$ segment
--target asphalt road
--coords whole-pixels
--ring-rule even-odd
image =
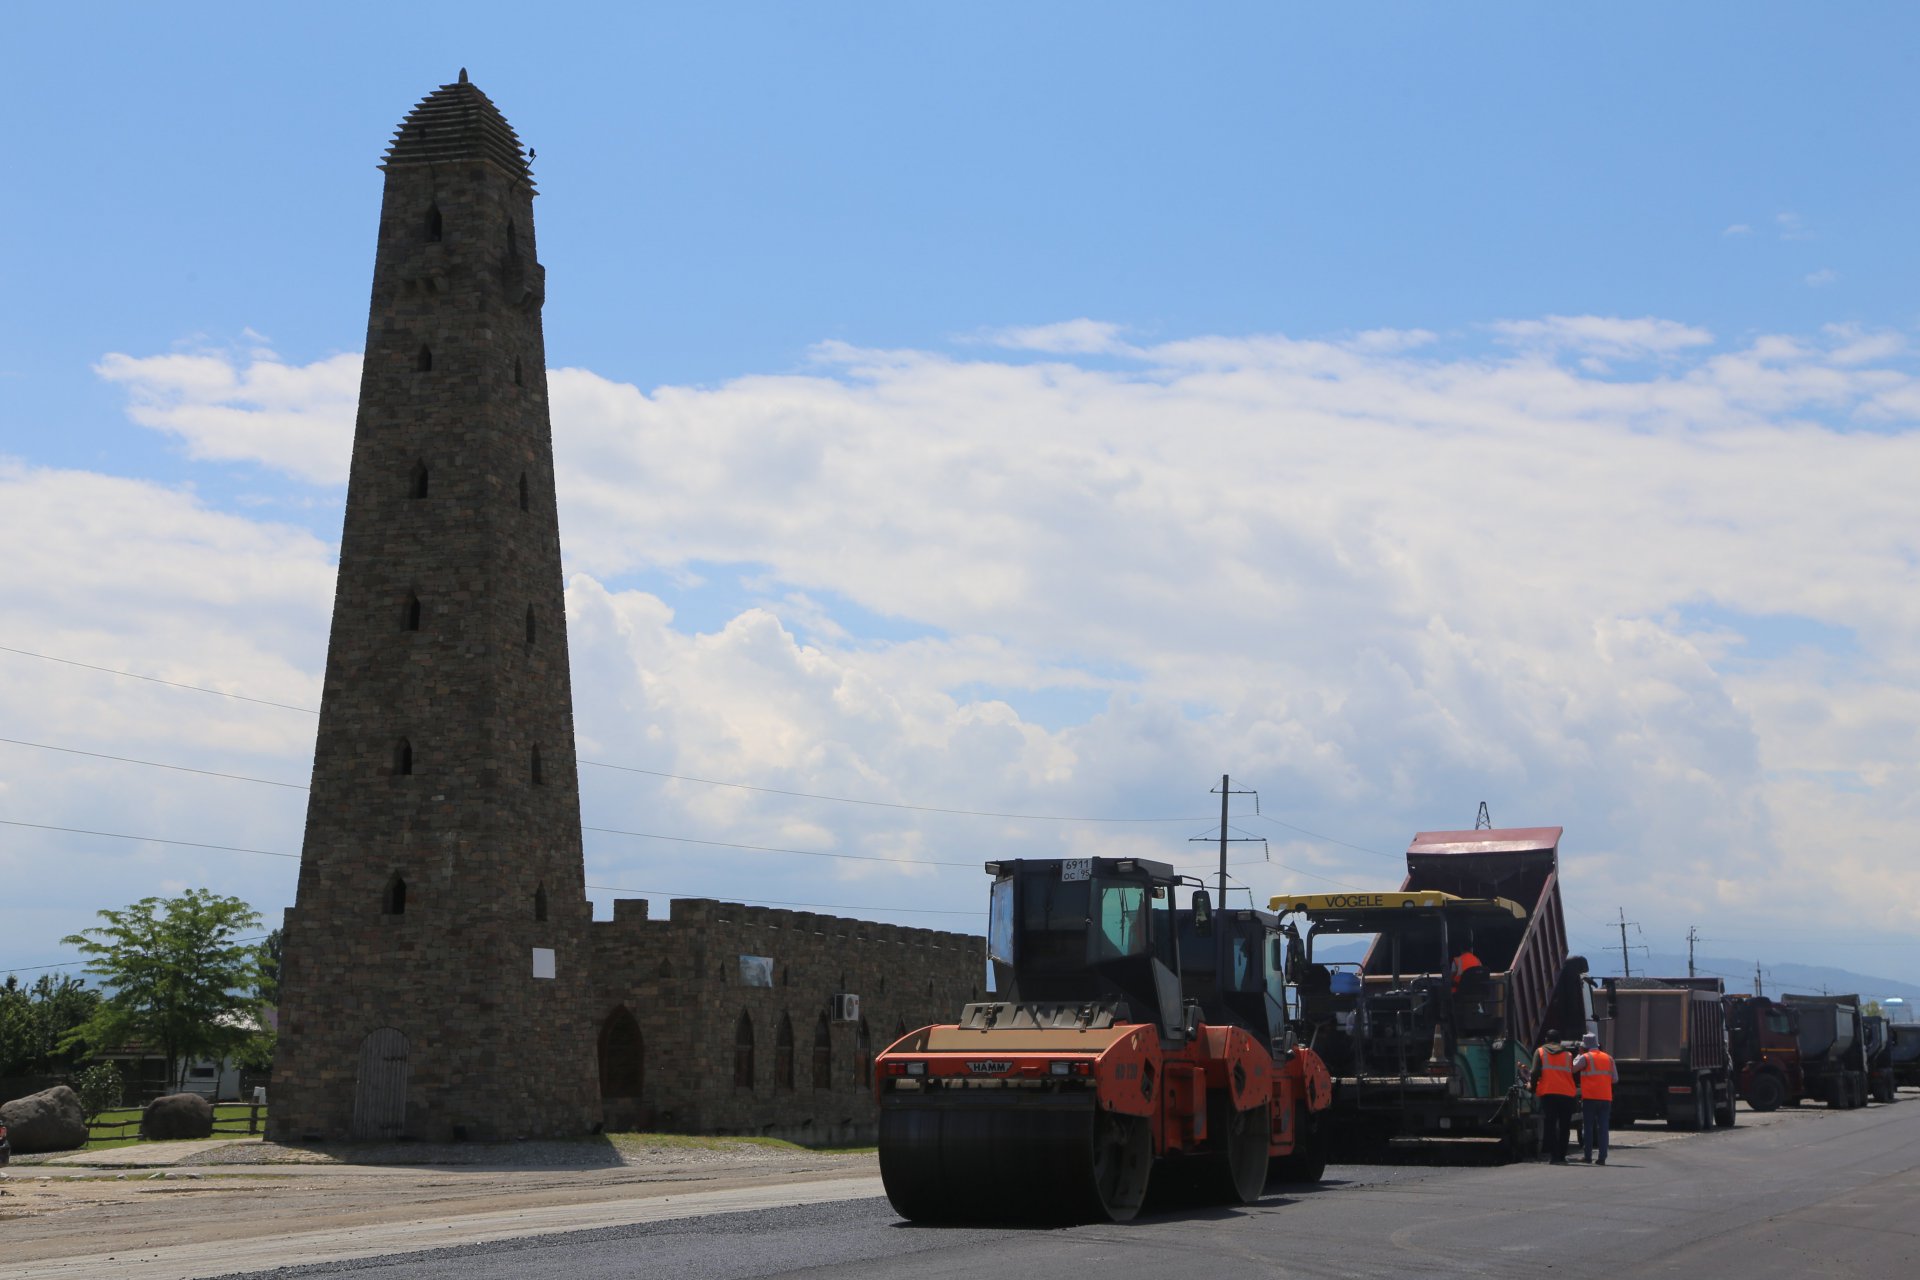
[[[1837,1113],[1816,1110],[1779,1124],[1659,1140],[1619,1134],[1610,1165],[1466,1167],[1424,1163],[1334,1167],[1318,1189],[1274,1188],[1252,1207],[1148,1214],[1132,1224],[1045,1230],[923,1228],[901,1222],[882,1200],[860,1200],[657,1222],[260,1273],[281,1280],[298,1276],[483,1280],[550,1276],[578,1280],[644,1277],[702,1280],[818,1274],[836,1277],[1016,1277],[1038,1274],[1126,1277],[1237,1276],[1419,1277],[1469,1275],[1529,1277],[1736,1276],[1746,1279],[1913,1275],[1920,1260],[1920,1100],[1909,1094],[1900,1105]]]

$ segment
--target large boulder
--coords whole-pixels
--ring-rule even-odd
[[[213,1126],[213,1109],[207,1098],[191,1093],[176,1093],[155,1098],[146,1107],[142,1118],[141,1135],[148,1140],[172,1140],[205,1138],[211,1135]]]
[[[11,1148],[19,1154],[75,1150],[87,1144],[88,1132],[79,1096],[66,1085],[58,1085],[41,1092],[0,1104],[0,1124],[7,1126]]]

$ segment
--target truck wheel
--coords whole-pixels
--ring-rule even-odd
[[[1830,1109],[1848,1109],[1851,1104],[1851,1095],[1845,1073],[1840,1073],[1829,1080],[1827,1090],[1827,1100]]]
[[[1697,1130],[1700,1126],[1700,1104],[1697,1092],[1691,1092],[1683,1098],[1676,1098],[1669,1094],[1667,1105],[1667,1124],[1670,1129],[1679,1130]]]
[[[1780,1107],[1785,1100],[1786,1091],[1784,1083],[1778,1075],[1768,1072],[1756,1076],[1752,1082],[1747,1095],[1748,1104],[1756,1112],[1771,1112]]]
[[[1725,1103],[1716,1100],[1714,1106],[1714,1120],[1717,1127],[1724,1128],[1733,1128],[1737,1122],[1737,1104],[1731,1082],[1726,1085]]]

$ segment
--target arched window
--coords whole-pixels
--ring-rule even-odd
[[[524,472],[519,476],[518,491],[519,506],[522,511],[530,510],[530,496],[527,478]]]
[[[439,206],[435,203],[430,205],[425,217],[425,239],[430,242],[440,242],[443,237],[443,217]]]
[[[410,499],[425,499],[429,494],[430,472],[423,460],[417,460],[410,471],[408,493]]]
[[[832,1052],[830,1024],[826,1015],[822,1012],[816,1023],[812,1053],[812,1087],[816,1089],[831,1089]]]
[[[755,1067],[754,1058],[754,1033],[750,1015],[743,1010],[736,1024],[733,1079],[735,1087],[751,1090],[754,1086]]]
[[[775,1083],[778,1088],[789,1091],[795,1089],[794,1035],[790,1018],[783,1012],[778,1026],[774,1069]]]
[[[672,979],[675,975],[673,966],[670,959],[663,959],[660,964],[656,975],[661,979]]]
[[[531,783],[536,786],[545,784],[540,749],[536,744],[531,751]]]
[[[411,776],[414,770],[413,750],[408,739],[402,738],[396,743],[393,772],[396,776]]]
[[[545,922],[548,918],[548,898],[543,882],[537,885],[534,897],[533,917],[536,922]]]
[[[416,372],[428,372],[433,370],[433,357],[430,347],[424,344],[419,348],[416,358]]]
[[[401,915],[405,913],[407,890],[406,882],[396,870],[390,877],[382,893],[382,913],[386,915]]]
[[[599,1036],[599,1070],[602,1098],[636,1098],[642,1095],[644,1083],[644,1039],[635,1017],[624,1006],[614,1010],[604,1023]]]
[[[529,604],[525,616],[525,640],[528,645],[532,645],[536,638],[536,616],[534,607]]]
[[[866,1019],[862,1017],[858,1023],[856,1034],[854,1082],[862,1086],[871,1086],[871,1072],[874,1055],[870,1029]]]
[[[420,631],[422,622],[422,605],[417,593],[409,591],[403,614],[403,630],[410,631]]]

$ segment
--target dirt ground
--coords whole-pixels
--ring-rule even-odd
[[[653,1144],[623,1135],[611,1141],[442,1147],[420,1145],[356,1149],[348,1161],[325,1151],[249,1141],[226,1144],[165,1144],[101,1153],[86,1165],[55,1162],[16,1163],[0,1173],[0,1273],[17,1264],[121,1248],[135,1253],[177,1245],[278,1237],[319,1228],[337,1229],[706,1191],[878,1175],[873,1154],[818,1152],[741,1142],[706,1145]]]
[[[0,1276],[55,1274],[32,1264],[71,1258],[78,1271],[55,1266],[58,1275],[121,1274],[127,1260],[192,1245],[194,1257],[221,1256],[220,1246],[327,1232],[329,1248],[356,1238],[394,1238],[395,1247],[430,1247],[394,1233],[405,1223],[433,1232],[432,1244],[450,1243],[473,1231],[501,1232],[502,1220],[552,1221],[552,1229],[569,1229],[626,1211],[622,1206],[687,1194],[689,1211],[715,1194],[749,1189],[778,1199],[788,1184],[798,1200],[822,1194],[879,1194],[876,1157],[870,1152],[821,1152],[741,1140],[616,1137],[587,1142],[438,1146],[419,1144],[341,1149],[286,1147],[260,1142],[154,1144],[86,1155],[31,1158],[0,1173]],[[1481,1163],[1462,1143],[1400,1143],[1384,1157],[1388,1163],[1430,1164]],[[1645,1125],[1613,1134],[1616,1151],[1706,1137]],[[1826,1111],[1812,1107],[1758,1115],[1741,1108],[1741,1126],[1817,1124]],[[819,1183],[864,1179],[871,1189],[818,1190]],[[586,1216],[564,1222],[554,1215],[571,1206]]]

